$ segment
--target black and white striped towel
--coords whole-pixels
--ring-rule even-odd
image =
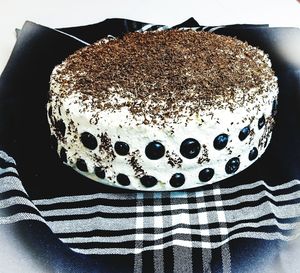
[[[114,189],[94,183],[76,174],[59,162],[57,156],[50,148],[45,106],[47,95],[49,74],[54,66],[74,50],[109,34],[117,36],[133,30],[166,28],[133,21],[120,19],[111,19],[95,25],[66,29],[55,30],[27,22],[19,33],[17,42],[11,57],[0,79],[0,179],[0,237],[1,245],[5,250],[0,257],[0,272],[153,272],[157,273],[228,272],[300,272],[298,258],[300,251],[300,125],[299,121],[300,89],[300,71],[299,52],[291,59],[282,49],[300,40],[300,30],[287,28],[269,28],[265,26],[240,25],[221,27],[206,27],[205,30],[238,37],[262,48],[270,54],[280,84],[279,111],[277,123],[271,144],[264,156],[244,172],[230,179],[194,190],[170,192],[137,192]],[[176,27],[195,27],[203,29],[192,19]]]

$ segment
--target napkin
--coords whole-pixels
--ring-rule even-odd
[[[55,151],[51,150],[50,133],[46,115],[46,105],[48,97],[49,79],[52,69],[74,51],[108,35],[119,37],[131,31],[168,29],[170,27],[123,19],[108,19],[97,24],[71,28],[53,29],[27,21],[19,32],[14,49],[0,79],[0,239],[6,251],[2,258],[0,272],[45,272],[153,272],[157,273],[182,272],[299,272],[300,232],[300,125],[300,53],[296,46],[300,40],[300,30],[296,28],[271,28],[267,25],[200,26],[194,19],[190,19],[172,28],[193,27],[197,29],[236,37],[262,49],[270,56],[279,84],[279,104],[275,128],[270,145],[264,155],[246,170],[229,179],[188,191],[160,192],[137,192],[113,188],[96,183],[80,175],[61,163]],[[17,263],[23,264],[21,269],[17,271]],[[12,260],[16,266],[12,271]]]

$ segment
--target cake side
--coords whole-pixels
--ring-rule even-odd
[[[278,85],[267,56],[260,50],[234,39],[213,34],[200,32],[166,31],[157,38],[158,33],[148,33],[151,37],[135,33],[123,38],[122,42],[115,40],[100,42],[79,51],[55,68],[51,77],[50,99],[48,105],[48,117],[53,138],[57,141],[57,150],[64,162],[80,173],[96,181],[110,185],[142,190],[169,190],[190,188],[222,180],[248,167],[262,155],[270,142],[277,104]],[[132,49],[135,38],[138,44],[145,38],[148,42],[148,49],[156,43],[166,51],[174,47],[179,49],[169,51],[170,63],[162,62],[166,70],[156,74],[156,69],[148,68],[148,76],[139,78],[142,67],[138,65],[132,73],[128,73],[125,83],[121,85],[127,70],[114,68],[111,72],[115,77],[103,82],[105,68],[99,64],[99,59],[95,62],[90,59],[93,54],[100,54],[101,50],[125,50],[117,48],[127,41]],[[179,72],[171,70],[178,64],[176,60],[187,54],[185,49],[177,45],[178,40],[173,44],[160,39],[166,35],[177,36],[181,39],[186,34],[189,45],[192,34],[194,46],[198,46],[199,38],[215,40],[201,44],[201,54],[186,57],[194,60],[193,69],[186,73],[187,67]],[[130,53],[126,48],[123,58],[127,59],[140,58],[140,51]],[[222,50],[216,61],[213,53],[212,44]],[[225,74],[224,60],[220,62],[223,55],[226,60],[232,60]],[[110,65],[117,57],[111,52]],[[96,77],[96,70],[100,76]],[[87,63],[82,65],[84,59]],[[202,54],[206,49],[206,55]],[[125,54],[134,55],[129,57]],[[210,75],[205,77],[199,75]]]

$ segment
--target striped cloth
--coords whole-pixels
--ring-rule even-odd
[[[144,263],[153,265],[152,272],[187,272],[213,272],[211,261],[216,259],[221,265],[221,272],[232,272],[231,249],[230,241],[245,238],[288,241],[297,239],[300,234],[300,180],[294,180],[278,186],[270,186],[263,181],[259,181],[244,185],[230,187],[220,184],[209,185],[199,191],[188,192],[122,193],[99,193],[84,195],[65,196],[31,200],[27,194],[18,176],[16,169],[15,161],[4,152],[0,152],[0,224],[5,225],[26,221],[37,221],[49,227],[55,236],[69,248],[75,252],[87,255],[126,255],[134,257],[133,272],[147,272],[143,270]],[[201,267],[195,268],[196,264]]]
[[[44,83],[54,65],[74,50],[108,34],[117,36],[128,31],[162,29],[167,27],[120,19],[114,19],[91,26],[54,30],[28,22],[21,31],[14,51],[0,81],[0,147],[5,151],[0,151],[0,243],[6,250],[0,257],[0,272],[118,272],[193,273],[202,272],[223,273],[248,272],[300,272],[298,261],[300,249],[300,158],[295,147],[300,144],[295,132],[299,131],[297,120],[297,108],[287,107],[279,109],[278,126],[266,155],[246,171],[232,179],[188,191],[160,192],[136,192],[107,188],[85,180],[58,162],[57,158],[48,147],[48,127],[43,110],[37,106],[46,99],[35,90],[42,90],[47,93],[47,87]],[[273,44],[278,29],[272,30],[265,26],[201,27],[192,19],[176,27],[191,27],[242,37],[246,32],[250,41],[262,41],[267,50],[269,44]],[[299,69],[290,70],[270,51],[278,76],[283,79],[288,76],[289,81],[280,81],[280,104],[291,106],[300,91]],[[34,84],[23,77],[23,73],[27,75],[39,73],[42,80]],[[37,61],[41,53],[44,57],[43,61],[33,66],[32,58]],[[286,89],[290,91],[289,96],[282,97]],[[51,48],[55,48],[54,52],[44,55]],[[14,90],[24,89],[33,91],[23,92]],[[23,266],[14,267],[18,262]],[[18,70],[13,70],[17,62]],[[16,261],[11,264],[12,256]],[[27,108],[22,108],[23,102]],[[31,120],[27,123],[25,117]]]

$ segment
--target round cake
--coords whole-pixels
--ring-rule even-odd
[[[47,105],[49,121],[53,142],[62,161],[84,176],[101,183],[122,188],[140,190],[169,190],[193,188],[225,179],[247,168],[262,155],[270,142],[277,105],[278,85],[268,57],[263,51],[237,39],[207,32],[190,30],[165,30],[161,31],[138,32],[130,33],[120,38],[107,38],[79,50],[70,56],[53,70],[50,81],[49,101]]]

